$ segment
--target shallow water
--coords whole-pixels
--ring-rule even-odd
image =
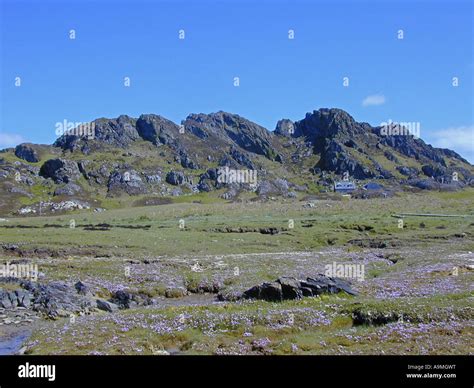
[[[0,355],[11,355],[17,353],[20,349],[25,341],[27,340],[31,333],[30,331],[19,331],[21,332],[14,333],[8,336],[9,337],[0,338]]]

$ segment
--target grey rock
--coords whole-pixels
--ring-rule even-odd
[[[113,312],[118,310],[118,306],[110,302],[109,302],[99,299],[96,300],[96,305],[99,310],[102,310],[108,312]]]
[[[132,297],[130,293],[126,291],[122,290],[117,290],[113,295],[111,301],[112,302],[117,305],[122,309],[126,309],[130,308],[130,303],[132,299]]]
[[[212,185],[208,182],[210,181],[202,180],[202,178],[197,186],[197,189],[201,192],[210,192],[212,189]]]
[[[263,127],[235,114],[220,111],[216,113],[206,114],[192,114],[187,117],[183,124],[187,131],[201,139],[213,138],[215,142],[222,142],[237,146],[249,152],[263,155],[272,160],[277,156],[273,148],[271,133]]]
[[[192,181],[185,176],[183,172],[179,171],[170,171],[166,176],[166,182],[172,185],[182,185],[186,183],[191,183],[192,185]]]
[[[302,135],[301,130],[298,130],[295,126],[294,122],[288,119],[282,119],[277,122],[277,124],[275,130],[275,134],[282,136],[289,137],[297,137]]]
[[[438,182],[432,179],[413,179],[408,181],[408,184],[414,187],[424,190],[439,190],[441,186]]]
[[[301,299],[303,295],[301,288],[301,283],[297,279],[290,277],[282,277],[277,280],[277,282],[281,284],[283,299]]]
[[[162,179],[161,175],[159,174],[150,174],[145,176],[147,183],[154,184],[156,184],[161,183]]]
[[[78,166],[76,162],[70,160],[57,158],[59,159],[51,159],[47,161],[42,165],[39,173],[42,177],[47,178],[51,178],[56,183],[68,183],[76,179],[81,175]]]
[[[256,191],[259,196],[280,195],[284,196],[288,196],[289,184],[285,179],[278,178],[274,180],[264,180],[259,182],[258,186]]]
[[[255,286],[248,290],[243,293],[243,298],[248,299],[259,299],[269,301],[283,301],[283,296],[282,287],[280,283],[275,281],[276,282],[264,283],[260,285]]]
[[[55,189],[54,194],[54,196],[58,196],[63,195],[68,196],[72,196],[78,193],[82,190],[80,186],[71,182],[68,183],[62,187]]]
[[[85,284],[80,281],[78,281],[74,286],[78,294],[85,295],[86,295],[91,292],[90,291],[89,287],[85,285]]]
[[[343,291],[351,295],[358,295],[355,291],[351,289],[350,285],[347,281],[337,278],[329,277],[321,274],[316,277],[312,278],[308,278],[304,281],[301,282],[302,287],[310,288],[315,296],[322,293],[337,293]]]
[[[241,165],[246,167],[251,170],[252,170],[256,169],[250,158],[248,153],[245,153],[241,152],[234,147],[231,147],[230,151],[230,155],[235,161]]]
[[[260,299],[270,301],[280,301],[286,299],[300,299],[304,296],[315,296],[324,293],[331,293],[345,292],[351,295],[357,295],[357,293],[352,289],[347,281],[337,278],[328,277],[321,274],[318,276],[304,280],[300,280],[290,277],[282,277],[273,282],[265,283],[252,287],[243,293],[242,297],[246,299]]]
[[[87,154],[96,149],[101,149],[105,146],[109,146],[122,148],[126,148],[133,142],[141,138],[136,128],[136,120],[124,115],[122,115],[115,119],[109,119],[103,118],[94,120],[92,133],[79,136],[74,134],[74,130],[61,136],[55,141],[54,146],[67,150],[73,151],[80,150],[82,153]]]
[[[142,194],[147,192],[147,188],[145,184],[139,174],[134,170],[130,170],[121,172],[116,170],[111,173],[107,185],[108,191],[108,195],[111,196],[125,192],[130,195],[135,195]]]
[[[416,168],[403,166],[399,166],[396,168],[400,173],[401,174],[410,177],[414,177],[418,175],[419,173],[419,172]]]
[[[39,155],[38,154],[31,144],[25,143],[23,143],[15,147],[15,155],[19,158],[24,160],[28,162],[35,163],[40,161]]]
[[[431,177],[439,177],[447,174],[447,168],[439,164],[435,165],[426,165],[422,166],[422,171],[426,176]]]
[[[139,134],[143,139],[151,142],[156,145],[166,145],[175,146],[180,133],[179,134],[180,127],[171,121],[161,116],[152,114],[146,114],[140,116],[136,123],[136,127]]]
[[[200,167],[196,162],[192,160],[192,159],[184,150],[180,150],[179,153],[179,161],[180,163],[183,168],[194,169],[199,169]]]
[[[10,309],[14,307],[9,295],[10,294],[2,289],[0,289],[0,307],[4,308],[5,309]]]

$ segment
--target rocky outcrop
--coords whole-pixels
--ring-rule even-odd
[[[18,145],[15,149],[15,155],[19,158],[31,163],[35,163],[40,161],[40,158],[37,151],[34,149],[32,145],[27,143],[25,143]]]
[[[0,289],[0,307],[8,311],[21,307],[34,312],[45,317],[55,319],[59,317],[69,317],[73,314],[88,314],[98,310],[102,310],[108,312],[114,312],[120,309],[127,309],[133,306],[152,304],[154,302],[147,297],[139,294],[132,294],[125,290],[114,291],[109,299],[100,298],[92,291],[90,287],[81,281],[76,282],[74,285],[61,281],[55,281],[45,284],[28,280],[13,278],[1,278]],[[7,289],[2,288],[2,283],[8,285]]]
[[[66,317],[74,313],[82,313],[89,312],[93,306],[91,302],[87,297],[77,294],[74,289],[64,282],[55,281],[46,285],[26,280],[21,280],[13,279],[12,282],[18,284],[18,289],[10,292],[0,289],[0,304],[4,309],[11,309],[17,307],[24,307],[51,318],[62,317]]]
[[[120,307],[122,309],[126,309],[130,308],[130,305],[132,301],[132,295],[128,292],[124,290],[117,290],[113,295],[110,301]]]
[[[103,311],[112,313],[118,310],[118,306],[113,303],[101,299],[97,299],[96,302],[96,306],[99,310],[103,310]]]
[[[302,135],[301,127],[300,129],[296,128],[294,122],[288,119],[282,119],[278,121],[274,132],[275,132],[276,135],[288,137],[298,137]]]
[[[118,171],[114,171],[110,174],[107,186],[108,190],[108,195],[114,195],[119,194],[122,192],[132,195],[142,194],[147,192],[147,188],[145,184],[137,171],[133,170],[129,170],[124,172]]]
[[[336,138],[342,141],[346,141],[350,140],[355,136],[365,136],[371,127],[365,123],[358,123],[346,112],[340,109],[329,109],[323,108],[311,113],[307,113],[305,118],[295,123],[295,137],[300,136],[304,136],[314,145],[316,152],[321,152],[325,147],[324,140]]]
[[[401,174],[408,177],[413,177],[418,175],[419,173],[419,171],[415,168],[404,166],[399,166],[395,169]]]
[[[179,136],[179,126],[167,119],[161,116],[153,114],[146,114],[140,116],[136,123],[136,128],[140,137],[157,145],[175,145],[177,141],[177,137]]]
[[[45,178],[50,178],[56,183],[68,183],[78,178],[81,174],[79,170],[78,166],[76,162],[71,160],[58,158],[59,159],[51,159],[45,162],[41,167],[39,174]]]
[[[145,174],[145,178],[147,182],[148,183],[154,185],[154,184],[158,184],[162,182],[162,178],[161,173],[151,173],[149,174]]]
[[[208,114],[192,114],[187,117],[183,124],[187,131],[202,139],[213,138],[223,141],[228,144],[233,144],[249,152],[256,154],[265,156],[274,161],[277,155],[272,144],[272,134],[263,127],[237,115],[220,111],[220,112]]]
[[[426,165],[422,166],[422,171],[426,176],[431,177],[439,177],[447,175],[447,168],[441,165],[442,164],[438,164],[436,165]]]
[[[280,120],[275,130],[276,134],[284,137],[303,138],[312,145],[314,153],[321,155],[314,169],[333,172],[338,175],[348,173],[354,179],[368,179],[373,178],[390,179],[394,177],[393,173],[384,168],[370,156],[374,150],[379,150],[388,160],[394,164],[393,169],[397,167],[399,160],[390,149],[410,158],[414,159],[420,163],[433,164],[437,166],[434,171],[426,167],[425,174],[431,176],[429,173],[442,174],[442,169],[447,167],[444,159],[446,155],[461,162],[466,162],[459,155],[452,151],[434,148],[409,133],[397,135],[388,135],[379,127],[372,127],[366,123],[356,122],[352,116],[340,109],[320,109],[307,114],[304,119],[293,123],[287,119]],[[412,175],[409,171],[404,171],[408,177]],[[292,160],[296,162],[300,161],[301,157]]]
[[[166,176],[166,182],[172,185],[176,186],[183,185],[187,183],[192,184],[192,181],[187,177],[186,177],[184,173],[180,171],[170,171]]]
[[[259,196],[266,197],[270,195],[288,196],[290,187],[290,183],[286,180],[281,178],[278,178],[274,180],[264,180],[259,183],[256,191]]]
[[[280,301],[290,299],[300,299],[304,296],[316,296],[325,293],[336,294],[334,293],[345,292],[351,295],[358,295],[350,286],[349,283],[342,279],[329,277],[321,274],[313,278],[308,278],[302,281],[292,277],[282,277],[273,282],[267,282],[253,287],[244,292],[241,296],[245,299],[259,299],[269,301]]]
[[[449,180],[443,181],[444,180],[429,179],[410,179],[407,183],[411,186],[424,190],[429,190],[452,191],[456,191],[466,186],[466,184],[462,182],[458,181],[452,181],[449,176]]]
[[[454,151],[434,148],[410,134],[388,135],[381,128],[358,122],[344,110],[323,108],[309,113],[301,120],[282,119],[277,123],[274,133],[240,116],[222,111],[209,114],[191,114],[179,125],[159,115],[144,114],[137,119],[124,115],[114,119],[100,119],[93,121],[93,132],[79,136],[72,130],[59,137],[53,147],[23,143],[14,149],[4,150],[8,157],[0,157],[0,184],[9,199],[0,198],[0,206],[7,207],[12,196],[16,204],[13,211],[18,212],[21,197],[30,197],[32,203],[44,202],[44,198],[39,199],[37,187],[45,185],[48,195],[72,197],[78,195],[85,199],[91,196],[112,196],[149,194],[155,196],[173,196],[221,190],[217,195],[229,200],[248,199],[244,192],[255,192],[264,199],[274,196],[296,197],[296,191],[331,191],[334,183],[346,176],[350,180],[384,179],[388,187],[395,187],[456,190],[465,185],[474,185],[474,168]],[[257,182],[243,183],[217,182],[215,172],[220,166],[235,170],[250,170],[258,172]],[[41,168],[31,164],[40,159],[42,155],[58,155],[43,162]],[[20,210],[25,214],[36,211],[31,206]],[[308,182],[299,190],[293,183],[303,183],[302,178]],[[10,157],[14,154],[25,161]]]
[[[120,148],[126,148],[133,142],[140,139],[139,135],[136,128],[136,120],[125,115],[122,115],[115,119],[108,119],[104,118],[98,119],[89,124],[90,133],[82,133],[82,131],[73,129],[59,137],[53,145],[69,151],[80,150],[87,155],[92,149],[98,148],[100,149],[103,145]]]
[[[200,175],[199,180],[199,182],[197,186],[198,190],[202,192],[208,192],[213,190],[217,183],[217,179],[218,175],[216,169],[208,169],[205,173]]]
[[[351,178],[360,179],[368,179],[376,176],[376,170],[372,169],[351,157],[339,142],[332,140],[328,141],[324,139],[321,144],[326,144],[322,150],[321,155],[321,159],[315,167],[323,170],[335,172],[336,174],[341,175],[348,173]]]
[[[252,162],[247,153],[240,152],[237,148],[233,147],[232,146],[229,152],[230,155],[239,165],[244,166],[251,170],[254,170],[255,168],[254,164]],[[221,164],[221,166],[224,166],[228,164],[226,164]]]
[[[426,143],[422,140],[411,135],[393,135],[389,136],[381,134],[381,127],[372,128],[373,133],[377,134],[381,144],[392,148],[401,154],[414,159],[434,162],[445,166],[445,162],[443,156],[444,151],[437,149]],[[452,157],[457,158],[458,154],[454,153]]]
[[[32,294],[24,290],[7,291],[7,290],[0,289],[0,307],[6,309],[10,309],[14,308],[19,307],[29,308],[31,306]]]

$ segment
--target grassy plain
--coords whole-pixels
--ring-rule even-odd
[[[42,281],[62,280],[72,283],[81,280],[104,298],[120,287],[155,298],[156,304],[110,313],[100,313],[77,317],[74,323],[67,319],[43,322],[30,339],[27,352],[34,354],[159,354],[163,352],[186,354],[471,354],[473,339],[474,189],[449,193],[403,193],[392,198],[363,200],[310,199],[298,200],[281,199],[265,202],[226,203],[218,199],[205,201],[192,196],[164,205],[110,210],[100,213],[85,211],[60,216],[9,218],[0,223],[0,241],[3,246],[16,245],[14,254],[38,265]],[[325,271],[325,266],[334,263],[364,264],[365,280],[352,282],[359,296],[334,295],[277,303],[257,301],[217,302],[214,295],[191,295],[172,299],[170,290],[189,289],[204,282],[220,284],[222,293],[240,292],[256,284],[283,276],[308,277]],[[457,214],[461,217],[404,217],[402,226],[394,213],[422,213]],[[4,248],[2,261],[11,260],[12,253]],[[271,227],[278,233],[269,234]]]

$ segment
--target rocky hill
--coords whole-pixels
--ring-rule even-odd
[[[279,120],[274,132],[235,114],[220,112],[208,114],[191,114],[179,125],[159,115],[147,114],[134,118],[123,115],[115,119],[97,119],[90,124],[91,132],[87,134],[73,130],[61,136],[51,145],[21,144],[13,149],[5,149],[0,152],[0,213],[5,214],[26,214],[86,208],[100,209],[111,207],[166,203],[183,196],[190,196],[194,200],[249,200],[276,197],[298,198],[332,191],[333,182],[344,178],[356,182],[359,186],[368,181],[377,180],[387,191],[407,189],[455,190],[474,183],[474,167],[454,151],[436,148],[409,134],[387,135],[383,128],[356,121],[345,111],[338,109],[320,109],[307,114],[303,119],[295,122],[287,119]],[[226,175],[219,177],[227,166]]]

